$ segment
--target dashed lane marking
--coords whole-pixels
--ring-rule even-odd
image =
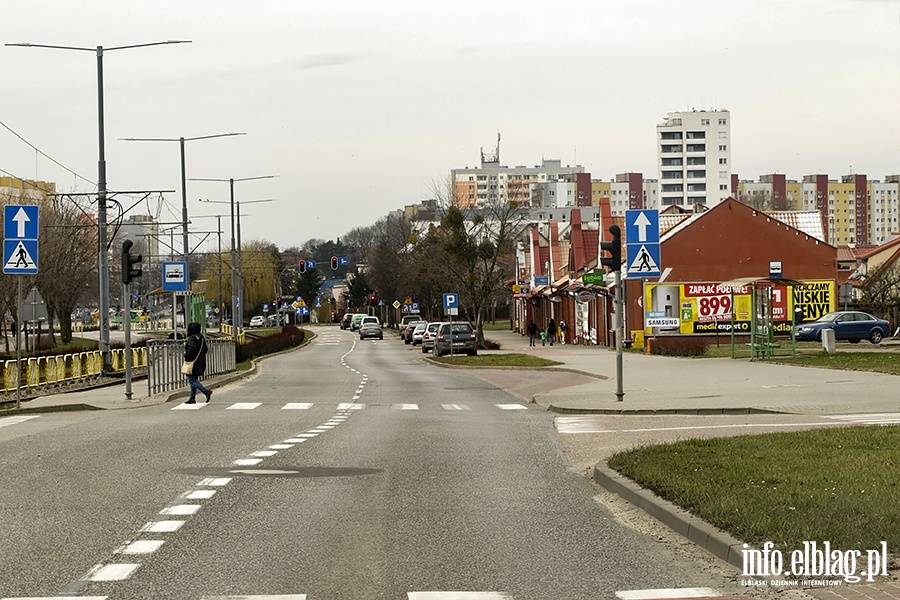
[[[594,433],[642,433],[651,432],[705,430],[720,429],[801,427],[825,427],[846,424],[842,422],[828,422],[784,423],[732,424],[696,426],[646,428],[622,429],[612,429],[601,425],[603,417],[588,416],[586,417],[556,417],[555,424],[558,432],[565,434]]]

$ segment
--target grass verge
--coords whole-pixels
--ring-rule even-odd
[[[563,363],[529,355],[514,353],[507,354],[494,354],[474,356],[445,356],[439,358],[435,357],[431,359],[435,361],[448,364],[471,366],[512,367],[539,367],[559,365]]]
[[[696,439],[669,444],[644,447],[616,454],[608,462],[609,466],[659,495],[741,540],[757,545],[770,540],[783,550],[796,549],[806,540],[830,541],[833,548],[873,550],[884,540],[893,554],[900,550],[900,446],[900,426],[871,427],[859,426],[702,440]]]

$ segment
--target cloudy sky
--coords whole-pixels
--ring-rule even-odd
[[[354,227],[369,225],[390,211],[428,198],[452,168],[478,165],[480,148],[492,150],[500,131],[502,163],[533,166],[546,157],[584,166],[594,178],[609,179],[619,172],[637,171],[656,178],[655,128],[670,111],[719,108],[731,110],[733,168],[743,179],[777,171],[796,179],[811,173],[865,173],[877,180],[900,171],[900,0],[571,0],[567,2],[504,0],[307,2],[299,0],[154,0],[143,2],[30,0],[4,3],[4,42],[106,48],[178,39],[193,43],[107,51],[104,55],[106,150],[109,188],[116,190],[173,190],[163,203],[140,204],[133,211],[155,214],[163,221],[180,221],[181,193],[178,143],[120,141],[124,138],[178,138],[242,132],[247,135],[186,143],[186,176],[197,178],[243,178],[272,175],[278,178],[235,183],[237,200],[274,199],[242,208],[243,239],[265,239],[285,248],[313,238],[334,239]],[[94,52],[0,46],[6,93],[0,107],[0,168],[5,174],[56,182],[60,191],[95,191],[98,152],[96,59]],[[187,182],[192,230],[211,231],[216,221],[202,216],[228,212],[228,205],[201,204],[199,198],[228,201],[228,183]]]

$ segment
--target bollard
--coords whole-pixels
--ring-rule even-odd
[[[832,354],[836,353],[836,344],[835,333],[833,329],[823,329],[821,333],[823,350],[828,354]]]

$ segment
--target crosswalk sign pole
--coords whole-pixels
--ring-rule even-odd
[[[22,334],[21,319],[23,313],[22,304],[22,275],[17,276],[18,281],[17,300],[17,317],[15,321],[16,329],[16,351],[17,355],[16,364],[17,373],[16,380],[16,408],[21,409],[21,377],[22,373],[21,360],[22,360],[21,351]]]

